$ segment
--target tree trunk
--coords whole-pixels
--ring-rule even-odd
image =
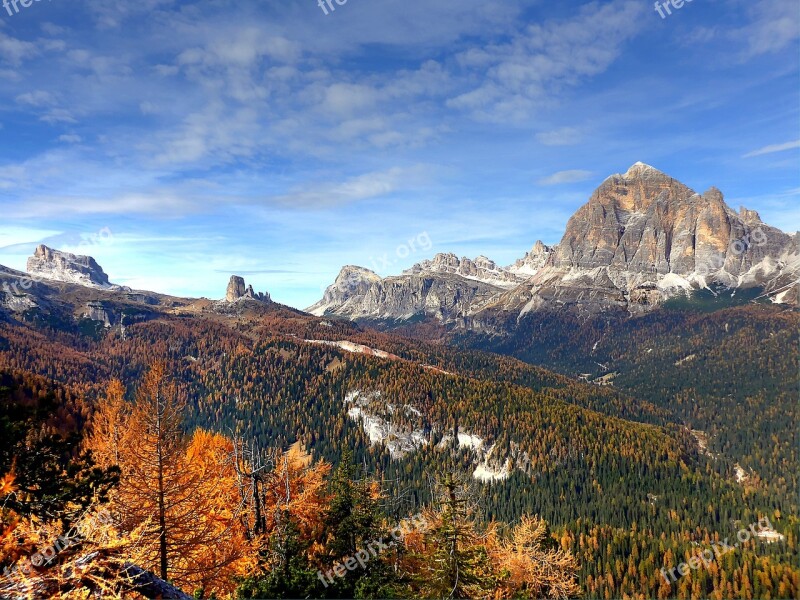
[[[166,581],[168,577],[167,542],[166,515],[165,505],[164,472],[163,441],[161,403],[157,402],[158,418],[157,449],[158,471],[158,499],[159,521],[159,541],[160,563],[160,578]]]

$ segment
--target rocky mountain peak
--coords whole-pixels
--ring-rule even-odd
[[[439,253],[431,260],[426,260],[416,264],[404,272],[405,275],[440,274],[450,274],[500,287],[513,287],[521,282],[521,278],[512,272],[498,265],[492,260],[482,255],[477,257],[473,260],[466,257],[458,258],[454,253]]]
[[[541,240],[537,240],[531,250],[521,259],[517,260],[515,264],[507,268],[518,275],[528,277],[535,275],[546,264],[548,259],[555,248],[545,245]]]
[[[322,299],[307,309],[309,313],[322,316],[332,307],[340,307],[357,298],[361,298],[367,294],[371,287],[381,282],[381,277],[369,269],[353,265],[346,265],[340,271],[333,284],[326,289]]]
[[[532,248],[530,253],[535,254],[543,254],[547,253],[552,249],[547,246],[540,240],[537,240]]]
[[[89,287],[112,289],[119,287],[111,284],[106,274],[92,256],[82,256],[56,250],[43,245],[39,245],[32,256],[27,259],[27,271],[31,276],[51,280],[77,284]]]
[[[460,266],[461,262],[457,255],[450,253],[437,253],[432,260],[428,260],[418,263],[407,271],[420,272],[424,270],[444,269],[451,268],[456,269]]]
[[[230,279],[226,292],[226,301],[230,303],[236,302],[242,298],[255,300],[263,302],[270,302],[271,300],[269,293],[256,293],[253,289],[252,285],[245,285],[245,281],[242,277],[233,275]]]
[[[720,190],[714,186],[712,186],[702,194],[702,198],[707,201],[713,202],[721,204],[724,203],[724,196],[721,190]]]
[[[663,172],[651,166],[640,161],[636,161],[626,172],[623,176],[628,179],[645,176],[666,176]]]
[[[376,281],[380,281],[380,276],[370,269],[353,265],[347,265],[342,268],[335,281],[335,285],[349,288],[358,287],[365,283],[368,284]]]
[[[730,287],[758,286],[792,268],[797,260],[789,239],[783,232],[762,223],[756,212],[742,209],[737,213],[728,207],[720,190],[713,186],[700,195],[680,182],[647,165],[636,164],[624,176],[612,176],[603,183],[569,221],[563,239],[543,270],[535,277],[536,297],[569,304],[579,298],[585,303],[640,307],[655,305],[674,295],[714,284]]]
[[[750,210],[744,207],[745,206],[740,206],[739,215],[743,222],[750,224],[763,223],[758,212],[754,210]]]

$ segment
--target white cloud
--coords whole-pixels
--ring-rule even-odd
[[[188,115],[178,127],[171,131],[165,131],[146,142],[141,149],[150,148],[153,156],[152,164],[159,167],[198,165],[213,163],[225,164],[238,157],[250,157],[263,142],[266,134],[258,109],[247,106],[239,106],[231,107],[219,100],[215,100],[201,110]]]
[[[16,97],[16,103],[27,105],[34,107],[53,106],[56,102],[55,96],[52,93],[41,90],[24,93]]]
[[[35,44],[25,41],[20,40],[11,36],[7,35],[0,31],[0,60],[7,62],[14,66],[18,66],[24,58],[32,58],[38,54]]]
[[[0,250],[19,245],[26,244],[37,244],[48,237],[59,234],[61,232],[51,229],[32,228],[23,226],[4,225],[1,233],[0,231]]]
[[[359,84],[335,83],[326,88],[322,102],[322,106],[323,110],[331,111],[340,115],[362,114],[366,110],[371,110],[375,105],[377,98],[376,90],[368,86]]]
[[[584,170],[563,170],[555,173],[549,176],[540,179],[538,183],[542,185],[555,185],[580,182],[584,181],[590,178],[594,174],[590,171]]]
[[[748,47],[747,54],[753,56],[781,51],[794,41],[800,38],[800,18],[798,18],[798,5],[797,0],[762,0],[752,2],[750,9],[752,22],[744,28],[733,33],[735,39],[746,40]]]
[[[40,117],[41,121],[51,124],[64,123],[76,123],[77,121],[69,110],[61,108],[52,108]]]
[[[42,30],[47,34],[53,36],[57,36],[67,32],[66,28],[51,22],[46,22],[41,25]]]
[[[460,63],[479,72],[484,82],[478,87],[454,97],[448,103],[451,107],[468,111],[478,118],[503,121],[519,121],[528,117],[537,109],[551,102],[564,87],[575,85],[584,79],[604,72],[619,56],[625,43],[637,34],[642,26],[641,16],[643,9],[641,3],[625,0],[621,0],[603,5],[592,3],[583,6],[573,18],[530,25],[513,36],[510,43],[491,45],[482,50],[473,48],[457,56]]]
[[[728,0],[723,10],[733,15],[740,13],[745,24],[732,27],[717,23],[710,25],[696,25],[689,32],[679,36],[683,46],[693,46],[718,41],[725,44],[726,53],[734,49],[737,60],[747,61],[761,55],[779,53],[800,37],[797,0]]]
[[[64,195],[31,197],[23,204],[5,206],[6,211],[16,218],[50,218],[62,216],[67,212],[73,216],[101,215],[173,215],[188,214],[195,211],[200,201],[191,198],[179,196],[162,191],[155,191],[151,193],[121,193],[99,198]],[[69,202],[69,208],[65,211],[65,202]]]

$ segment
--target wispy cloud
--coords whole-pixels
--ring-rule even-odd
[[[787,143],[769,145],[743,155],[743,158],[747,158],[784,151],[793,149],[800,148],[800,140],[786,142]]]
[[[542,185],[555,185],[580,182],[585,181],[590,178],[593,174],[591,171],[583,170],[563,170],[565,171],[560,171],[539,180],[538,183]]]
[[[369,173],[350,178],[344,181],[303,186],[289,193],[273,198],[280,204],[301,208],[327,207],[347,204],[363,200],[382,198],[396,192],[401,189],[406,189],[420,183],[430,175],[432,168],[425,166],[418,166],[410,168],[395,167],[385,171]]]
[[[582,138],[582,131],[575,127],[564,127],[557,129],[538,133],[536,136],[537,141],[547,146],[563,146],[574,145],[580,142]]]
[[[19,66],[25,58],[34,58],[38,53],[37,46],[33,43],[15,38],[0,31],[0,65],[3,62],[9,63],[13,66]]]
[[[24,227],[25,226],[11,226],[4,224],[2,233],[0,231],[0,250],[6,249],[21,245],[32,244],[36,244],[49,237],[61,233],[54,230]]]
[[[738,33],[741,40],[746,40],[747,46],[747,56],[756,56],[767,53],[774,53],[782,50],[800,37],[800,18],[798,18],[798,5],[796,0],[756,0],[749,5],[752,18],[749,24],[734,34]]]

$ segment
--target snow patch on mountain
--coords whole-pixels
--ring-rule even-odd
[[[782,304],[787,303],[789,298],[791,294],[797,295],[797,285],[794,286],[795,289],[788,289],[777,294],[772,298],[773,303],[778,304]]]
[[[471,449],[479,452],[483,450],[484,444],[484,440],[478,436],[460,430],[456,437],[458,446],[461,449]],[[445,434],[437,447],[441,449],[445,448],[452,444],[454,437],[452,431]]]
[[[674,273],[668,273],[658,281],[657,286],[661,290],[665,291],[674,290],[680,290],[691,291],[693,288],[692,284],[685,278]]]
[[[507,267],[507,270],[517,275],[526,279],[536,275],[546,264],[549,257],[554,252],[554,247],[548,247],[538,239],[531,250],[521,259],[517,260],[515,264]]]
[[[504,464],[500,466],[493,465],[490,460],[488,455],[477,467],[473,473],[473,478],[485,483],[489,483],[508,479],[511,476],[512,468],[511,458],[507,458]]]
[[[479,256],[473,260],[465,257],[459,258],[453,253],[440,253],[435,256],[433,260],[426,260],[416,264],[402,273],[406,275],[437,274],[446,274],[457,275],[469,280],[476,281],[497,287],[509,289],[515,287],[524,279],[509,270],[499,266],[492,260],[484,256]]]

